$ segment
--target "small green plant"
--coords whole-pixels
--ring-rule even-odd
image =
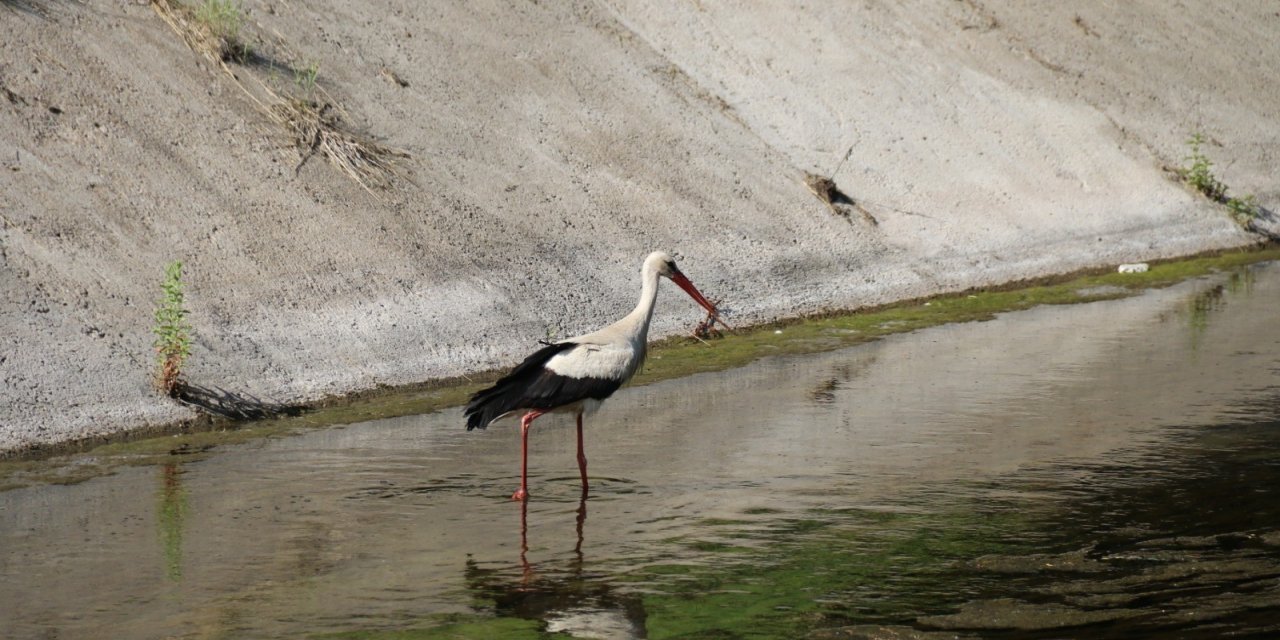
[[[315,62],[311,62],[305,68],[298,68],[294,70],[294,79],[295,83],[302,91],[309,95],[315,91],[319,68],[319,64]]]
[[[152,331],[156,336],[154,347],[157,353],[157,368],[154,381],[157,389],[173,397],[177,392],[183,367],[191,352],[191,328],[187,322],[182,279],[182,261],[174,261],[167,266],[162,284],[162,294],[154,314],[155,324]]]
[[[206,0],[196,11],[197,19],[207,25],[214,34],[227,39],[237,39],[244,22],[244,16],[242,5],[235,0]]]
[[[1220,202],[1225,199],[1226,185],[1217,179],[1212,172],[1213,162],[1202,152],[1201,147],[1204,143],[1203,135],[1197,131],[1187,142],[1190,149],[1190,155],[1184,158],[1191,164],[1180,170],[1183,180],[1190,186],[1211,199]]]
[[[242,4],[237,0],[206,0],[195,12],[197,20],[207,26],[211,34],[222,41],[221,52],[224,59],[243,61],[251,55],[251,48],[240,39],[241,30],[245,22],[245,16]]]
[[[1212,169],[1213,163],[1201,150],[1204,140],[1203,135],[1197,132],[1187,141],[1191,154],[1185,158],[1191,164],[1178,170],[1184,182],[1210,199],[1225,205],[1238,222],[1245,224],[1261,215],[1261,209],[1252,194],[1241,198],[1227,196],[1228,187],[1214,176]]]

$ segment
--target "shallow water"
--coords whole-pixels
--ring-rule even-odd
[[[641,637],[928,637],[1211,637],[1280,635],[1280,300],[1280,264],[1263,264],[1131,298],[1007,314],[988,322],[937,327],[825,354],[767,359],[739,369],[622,390],[586,423],[592,493],[580,501],[571,419],[540,418],[531,437],[531,500],[525,509],[508,499],[518,479],[518,429],[511,423],[468,434],[457,410],[363,423],[228,447],[201,461],[132,468],[72,486],[39,486],[0,492],[0,638],[240,638],[325,636],[362,638]]]

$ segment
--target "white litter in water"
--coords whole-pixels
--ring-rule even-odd
[[[1121,273],[1143,273],[1148,271],[1149,267],[1148,263],[1134,263],[1132,264],[1123,264],[1119,265],[1118,270]]]

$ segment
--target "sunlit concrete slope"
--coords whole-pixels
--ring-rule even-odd
[[[187,379],[244,397],[287,403],[512,364],[541,338],[575,335],[624,314],[636,300],[640,259],[653,248],[676,253],[685,272],[741,324],[828,308],[847,308],[1117,263],[1254,243],[1218,206],[1180,186],[1166,169],[1182,164],[1187,136],[1202,131],[1219,177],[1238,195],[1252,193],[1270,210],[1280,198],[1272,168],[1279,130],[1275,7],[1265,0],[1226,3],[1196,14],[1154,1],[1069,9],[972,0],[819,3],[601,2],[245,2],[241,35],[256,55],[227,67],[248,87],[259,78],[304,92],[356,131],[409,154],[391,188],[365,190],[320,155],[310,156],[219,66],[199,56],[146,4],[90,1],[2,0],[0,27],[0,451],[177,421],[193,414],[150,390],[152,313],[165,263],[184,260],[195,343]],[[660,334],[685,330],[700,318],[696,307],[679,296],[662,295],[654,329]],[[808,173],[830,178],[855,206],[828,207],[803,182]]]

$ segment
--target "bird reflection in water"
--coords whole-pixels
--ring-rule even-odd
[[[472,557],[467,560],[465,578],[468,588],[479,598],[493,603],[492,611],[498,616],[543,621],[549,633],[565,633],[582,638],[637,639],[646,637],[644,609],[640,597],[617,592],[605,580],[607,574],[587,572],[583,549],[587,508],[586,495],[579,500],[576,516],[576,541],[571,555],[561,560],[549,559],[534,563],[528,559],[528,501],[522,501],[520,512],[520,530],[519,575],[507,568],[483,568]]]

